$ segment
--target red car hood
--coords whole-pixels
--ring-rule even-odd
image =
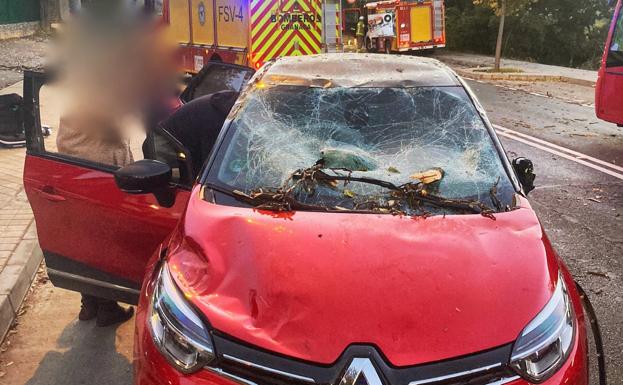
[[[250,209],[215,205],[201,200],[193,193],[183,224],[184,239],[169,254],[176,281],[217,330],[253,345],[292,357],[324,364],[334,363],[350,343],[376,345],[394,366],[404,366],[446,359],[488,349],[512,342],[550,298],[558,269],[554,254],[533,211],[524,200],[520,209],[496,215],[496,221],[477,215],[463,215],[417,219],[387,215],[303,212],[279,217]]]

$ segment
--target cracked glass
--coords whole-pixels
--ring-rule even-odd
[[[372,88],[343,87],[319,88],[300,86],[256,86],[242,98],[240,106],[232,114],[226,138],[211,169],[208,181],[238,193],[249,194],[292,186],[294,172],[314,166],[329,175],[342,175],[387,181],[396,186],[429,180],[424,192],[445,198],[478,201],[498,211],[510,207],[514,190],[490,135],[470,98],[462,87]],[[391,190],[375,184],[341,179],[332,183],[318,183],[312,188],[296,188],[292,191],[296,201],[332,209],[357,210],[361,208],[372,209],[394,205],[396,198]],[[453,213],[451,209],[421,205],[417,208],[399,201],[400,212],[408,214],[429,213]],[[499,206],[491,196],[491,190],[495,185]]]

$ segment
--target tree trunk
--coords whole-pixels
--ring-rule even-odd
[[[506,0],[501,0],[500,15],[500,21],[497,40],[495,58],[495,63],[494,70],[499,72],[501,64],[501,54],[503,42],[504,26],[505,22],[506,10]]]

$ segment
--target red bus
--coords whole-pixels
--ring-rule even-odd
[[[618,0],[604,53],[596,87],[596,112],[598,117],[603,120],[618,124],[619,126],[623,126],[623,14],[622,10],[623,4],[623,0]]]

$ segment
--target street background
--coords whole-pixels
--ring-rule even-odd
[[[555,82],[535,82],[527,79],[519,81],[481,79],[468,81],[496,126],[509,157],[526,156],[534,162],[537,176],[536,189],[529,197],[556,249],[570,267],[574,276],[584,287],[593,301],[603,330],[610,384],[623,384],[623,369],[619,364],[623,359],[623,276],[623,237],[621,213],[623,209],[623,167],[623,129],[598,120],[594,112],[594,88],[589,85]],[[0,384],[122,384],[132,382],[133,323],[129,322],[116,328],[96,328],[94,322],[77,322],[77,316],[80,306],[78,294],[52,287],[45,275],[41,268],[19,313],[17,321],[0,348]],[[0,149],[0,251],[0,269],[22,240],[34,239],[33,220],[20,184],[25,149]],[[0,89],[21,79],[21,69],[40,67],[41,52],[45,51],[46,39],[22,39],[0,43]],[[42,122],[57,130],[60,98],[57,90],[46,88],[42,94]],[[458,71],[466,71],[478,65],[489,65],[491,57],[475,55],[469,56],[440,51],[438,58],[450,64]],[[526,74],[546,70],[531,63],[515,62],[513,66],[526,66]],[[17,83],[1,92],[20,91],[21,84]],[[581,78],[573,72],[557,66],[558,72]],[[54,133],[46,142],[46,146],[54,146]],[[611,165],[598,164],[586,157],[593,157]],[[593,70],[581,75],[596,76]],[[603,168],[608,172],[579,162]]]

